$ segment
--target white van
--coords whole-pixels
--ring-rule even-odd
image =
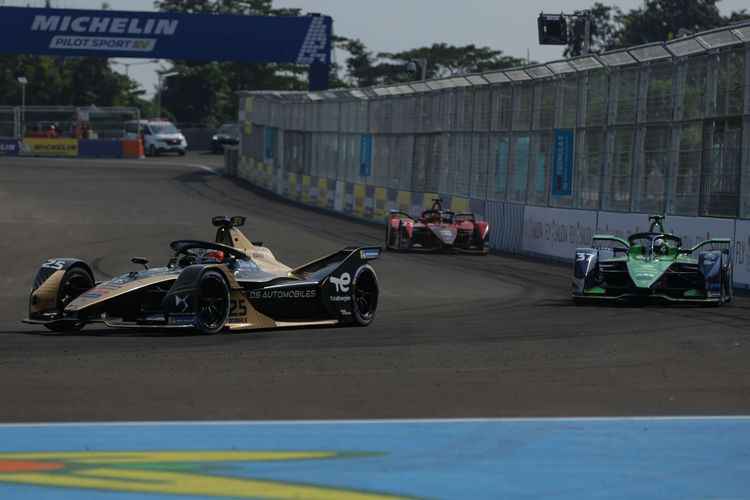
[[[144,151],[146,155],[155,156],[164,152],[176,152],[181,156],[185,154],[187,147],[187,142],[184,136],[176,126],[169,121],[161,119],[155,120],[136,120],[125,122],[125,138],[129,140],[135,140],[140,138],[142,133],[144,144]]]

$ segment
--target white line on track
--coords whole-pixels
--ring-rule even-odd
[[[103,159],[89,158],[82,160],[79,158],[62,158],[24,157],[12,157],[12,161],[31,162],[31,161],[38,162],[71,162],[78,161],[78,166],[94,168],[102,164],[113,165],[124,167],[155,167],[163,167],[167,166],[172,167],[187,167],[200,169],[215,175],[223,175],[216,168],[207,165],[177,161],[170,161],[160,162],[136,159]]]
[[[208,421],[157,421],[95,422],[1,423],[0,427],[75,426],[108,426],[112,425],[121,426],[163,425],[175,426],[184,425],[332,425],[385,424],[418,423],[424,424],[455,423],[510,422],[556,422],[639,421],[667,421],[671,420],[684,421],[746,420],[750,420],[750,415],[706,415],[704,416],[633,416],[611,417],[549,417],[527,418],[486,418],[426,419],[336,420],[290,420]]]

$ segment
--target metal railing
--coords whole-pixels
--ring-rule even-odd
[[[54,125],[61,137],[116,139],[122,138],[124,133],[124,125],[126,121],[140,119],[140,112],[137,108],[123,107],[99,107],[93,106],[83,107],[61,106],[19,106],[17,107],[0,107],[0,137],[9,138],[21,138],[31,133],[43,133],[49,130]]]
[[[369,88],[311,92],[240,92],[240,122],[244,122],[240,161],[249,159],[287,171],[368,185],[530,205],[626,212],[651,212],[750,219],[750,22],[670,41],[507,70]],[[556,133],[572,130],[574,141],[570,195],[552,189]],[[363,135],[372,135],[371,169],[361,169]]]

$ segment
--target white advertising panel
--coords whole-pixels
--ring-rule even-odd
[[[733,260],[734,270],[734,275],[733,277],[735,284],[741,284],[746,286],[750,285],[750,220],[737,220],[735,229],[734,250]]]
[[[592,241],[592,237],[596,228],[597,213],[593,211],[524,206],[522,245],[522,251],[572,260],[577,247],[590,246]]]

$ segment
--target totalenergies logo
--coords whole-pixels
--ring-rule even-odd
[[[0,482],[49,487],[73,488],[138,493],[192,495],[238,498],[335,500],[339,499],[368,500],[400,499],[404,497],[350,490],[331,487],[246,477],[237,474],[247,472],[238,468],[239,463],[301,461],[360,458],[377,455],[373,453],[346,453],[327,451],[101,451],[96,452],[0,453]]]

